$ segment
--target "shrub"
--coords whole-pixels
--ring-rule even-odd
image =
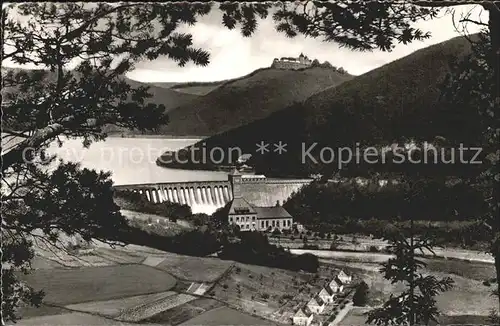
[[[317,245],[311,245],[304,243],[304,246],[303,244],[302,249],[317,250],[319,249],[319,246]]]
[[[357,306],[365,306],[367,302],[368,293],[369,287],[364,281],[359,284],[353,297],[353,304]],[[347,304],[350,300],[345,300],[344,299],[343,304]]]
[[[261,296],[264,300],[266,300],[271,296],[267,293],[262,293]]]
[[[223,288],[226,289],[228,289],[228,285],[227,284],[223,284]]]
[[[336,250],[339,246],[339,242],[334,240],[335,241],[332,241],[330,246],[330,250]]]

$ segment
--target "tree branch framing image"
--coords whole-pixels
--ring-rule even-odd
[[[2,50],[2,324],[106,325],[110,324],[233,325],[387,325],[500,324],[500,170],[500,2],[496,1],[342,1],[252,2],[115,2],[34,2],[2,4]]]

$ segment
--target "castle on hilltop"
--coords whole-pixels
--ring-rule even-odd
[[[280,69],[297,69],[306,68],[311,66],[313,61],[306,56],[302,53],[301,53],[298,58],[292,57],[283,57],[279,59],[278,58],[274,58],[271,68]]]

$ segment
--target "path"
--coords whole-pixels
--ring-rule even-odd
[[[345,317],[348,313],[353,307],[353,303],[351,302],[349,302],[339,313],[336,317],[332,322],[330,322],[328,326],[335,326],[339,324]]]
[[[305,253],[310,253],[324,259],[336,259],[355,262],[364,262],[379,263],[387,261],[393,255],[385,253],[355,252],[336,251],[324,250],[296,249],[290,249],[291,253],[299,255]],[[428,257],[438,257],[448,259],[455,259],[476,262],[480,262],[494,264],[494,259],[491,254],[484,253],[467,250],[451,249],[444,248],[446,249],[435,249],[435,256],[430,253],[423,256]]]

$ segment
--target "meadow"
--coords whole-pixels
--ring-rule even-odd
[[[231,325],[246,325],[253,326],[257,325],[261,326],[274,325],[278,325],[272,322],[243,313],[237,310],[226,307],[219,307],[221,308],[213,309],[201,314],[190,320],[181,324],[183,326],[197,326],[201,325],[208,326]]]
[[[180,279],[196,282],[213,282],[221,276],[227,270],[232,266],[232,262],[228,261],[224,261],[217,258],[205,257],[204,258],[180,255],[168,253],[165,259],[155,267],[166,271],[169,273]]]
[[[246,264],[210,257],[193,257],[170,253],[134,245],[112,249],[101,244],[94,248],[77,252],[78,258],[91,260],[94,256],[113,266],[97,267],[61,268],[42,263],[44,259],[37,259],[37,263],[43,267],[24,277],[36,289],[43,289],[47,292],[46,303],[41,309],[25,309],[21,325],[48,324],[77,324],[126,325],[131,322],[168,325],[194,325],[249,324],[269,325],[291,323],[290,318],[299,306],[305,303],[341,268],[353,275],[356,281],[363,280],[370,286],[369,304],[373,306],[382,303],[390,293],[398,293],[403,288],[389,284],[379,271],[382,254],[378,253],[346,253],[353,258],[351,262],[326,257],[322,258],[318,273],[295,272],[281,269]],[[464,320],[481,320],[495,304],[494,298],[488,295],[490,289],[482,284],[484,280],[494,277],[494,267],[490,264],[454,260],[421,258],[428,264],[426,272],[440,277],[449,276],[455,280],[455,288],[437,297],[438,307],[445,314],[442,318],[447,321]],[[365,322],[357,307],[339,325]],[[214,287],[200,297],[188,291],[193,282],[204,283],[204,288]],[[325,253],[336,253],[331,251],[321,251]],[[192,289],[199,287],[197,283]]]
[[[197,299],[183,304],[161,312],[150,318],[146,319],[141,322],[146,323],[157,323],[171,325],[178,325],[184,322],[186,322],[210,310],[218,308],[223,307],[223,304],[219,301],[213,299],[203,298],[199,298]]]
[[[497,303],[494,297],[490,295],[491,289],[483,285],[481,280],[477,280],[484,275],[476,272],[485,264],[480,263],[466,262],[454,262],[452,267],[445,267],[450,261],[442,259],[433,260],[426,269],[422,270],[423,275],[430,274],[440,278],[445,277],[451,277],[454,281],[454,285],[452,289],[439,295],[436,297],[438,309],[445,315],[454,316],[472,315],[479,316],[484,316],[488,315],[490,309],[496,307]],[[388,298],[390,294],[400,293],[405,288],[400,284],[391,284],[388,280],[384,279],[381,273],[379,264],[331,261],[330,263],[337,268],[344,268],[349,271],[355,272],[361,278],[369,285],[369,296],[368,305],[375,306],[382,303]],[[485,277],[491,276],[491,274],[484,274]],[[464,276],[458,276],[457,273],[461,273]]]
[[[37,290],[44,290],[46,293],[45,302],[53,304],[65,305],[87,301],[94,301],[105,300],[150,293],[166,291],[172,288],[176,282],[175,278],[166,273],[144,265],[120,265],[116,266],[94,267],[85,267],[74,269],[42,269],[33,271],[31,274],[20,276]]]

